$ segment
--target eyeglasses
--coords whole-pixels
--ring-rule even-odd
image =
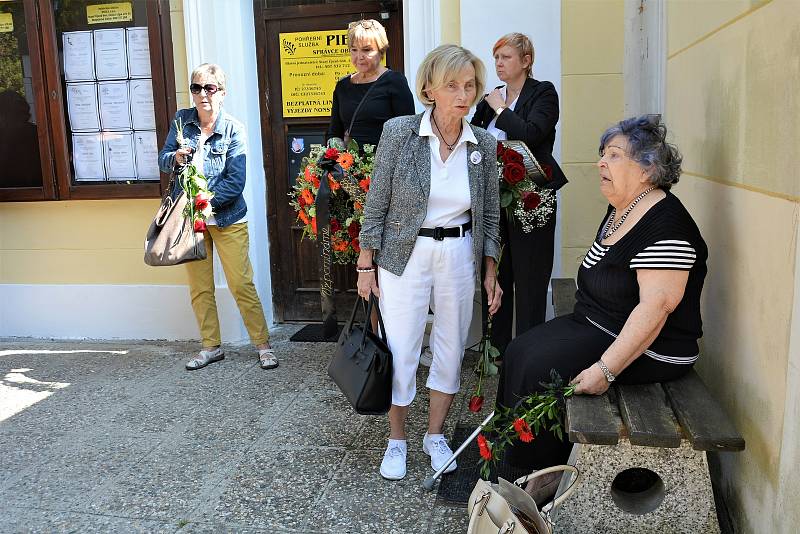
[[[193,94],[200,94],[203,89],[208,95],[212,95],[221,89],[220,87],[215,84],[211,84],[201,85],[196,83],[192,83],[189,87],[190,92]]]
[[[359,25],[366,29],[374,29],[375,25],[374,21],[370,20],[361,20],[359,21],[355,21],[348,24],[348,29],[352,29]]]

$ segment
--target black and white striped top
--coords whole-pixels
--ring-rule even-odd
[[[629,232],[613,245],[601,245],[600,239],[603,223],[598,230],[598,236],[583,259],[578,274],[578,291],[575,312],[581,314],[597,327],[614,337],[618,335],[631,312],[639,302],[639,288],[636,273],[637,269],[664,269],[689,271],[689,277],[682,301],[669,316],[659,335],[645,353],[648,357],[668,363],[691,364],[697,359],[698,351],[697,341],[702,335],[702,323],[700,315],[700,296],[706,272],[707,247],[694,221],[676,196],[667,191],[666,197],[651,207]]]

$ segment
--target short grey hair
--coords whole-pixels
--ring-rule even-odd
[[[666,141],[667,133],[667,128],[661,121],[661,115],[644,115],[623,120],[607,129],[600,138],[599,155],[603,155],[605,148],[612,138],[619,135],[625,137],[629,144],[628,156],[650,173],[650,183],[665,190],[678,182],[682,171],[681,167],[682,157],[676,146]]]
[[[451,44],[445,44],[434,49],[426,56],[420,65],[417,74],[415,88],[417,97],[424,106],[433,106],[434,102],[425,92],[438,89],[454,78],[459,71],[471,64],[475,71],[476,96],[469,106],[474,106],[484,95],[484,90],[486,83],[486,74],[483,62],[470,51],[460,46]]]
[[[190,83],[194,83],[196,78],[203,75],[207,75],[215,79],[220,90],[224,90],[226,87],[226,76],[223,70],[219,65],[211,63],[205,63],[196,67],[192,72],[190,78]]]

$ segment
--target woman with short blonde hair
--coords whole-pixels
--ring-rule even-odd
[[[495,266],[499,253],[498,223],[499,205],[495,139],[482,129],[470,126],[465,117],[483,91],[483,64],[470,51],[455,45],[444,45],[432,51],[423,61],[417,76],[417,88],[427,107],[425,113],[388,120],[379,142],[360,235],[361,252],[357,262],[359,295],[366,299],[377,295],[393,360],[392,405],[389,412],[390,436],[379,473],[389,481],[405,477],[407,452],[405,423],[410,406],[416,394],[416,376],[431,296],[435,313],[430,343],[433,357],[426,385],[430,390],[429,423],[421,445],[435,471],[443,466],[453,454],[443,434],[443,426],[455,394],[460,390],[460,371],[472,315],[474,287],[484,265],[489,312],[494,313],[499,306],[502,292],[495,284]],[[453,461],[446,472],[457,468]]]
[[[478,105],[471,123],[484,128],[499,140],[512,140],[524,142],[541,166],[548,180],[546,188],[557,190],[568,181],[552,154],[559,115],[558,95],[552,82],[534,80],[532,76],[534,48],[530,39],[522,33],[509,33],[499,38],[493,47],[496,75],[506,84],[493,89]],[[492,344],[503,353],[512,338],[512,330],[516,321],[516,334],[520,335],[545,320],[549,282],[553,266],[555,233],[555,210],[543,226],[533,228],[528,232],[523,231],[522,225],[509,221],[504,209],[501,215],[500,229],[505,259],[501,262],[498,281],[504,291],[504,304],[492,324]]]
[[[355,140],[360,147],[366,144],[377,145],[385,122],[394,117],[413,114],[415,110],[413,98],[406,79],[402,73],[387,68],[382,63],[389,45],[385,29],[377,20],[360,20],[348,24],[348,41],[350,49],[351,61],[357,72],[340,79],[337,83],[332,98],[331,121],[326,135],[327,139],[337,138],[343,141]]]

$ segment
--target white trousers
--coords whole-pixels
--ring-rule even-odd
[[[378,281],[381,293],[380,307],[393,360],[392,404],[402,406],[410,405],[416,395],[416,373],[419,363],[429,305],[435,310],[430,342],[433,359],[426,386],[431,389],[449,394],[456,394],[460,387],[460,370],[472,316],[475,285],[475,269],[472,251],[472,234],[459,238],[446,238],[440,241],[425,237],[417,237],[414,249],[402,275],[397,276],[381,268],[378,269]]]

